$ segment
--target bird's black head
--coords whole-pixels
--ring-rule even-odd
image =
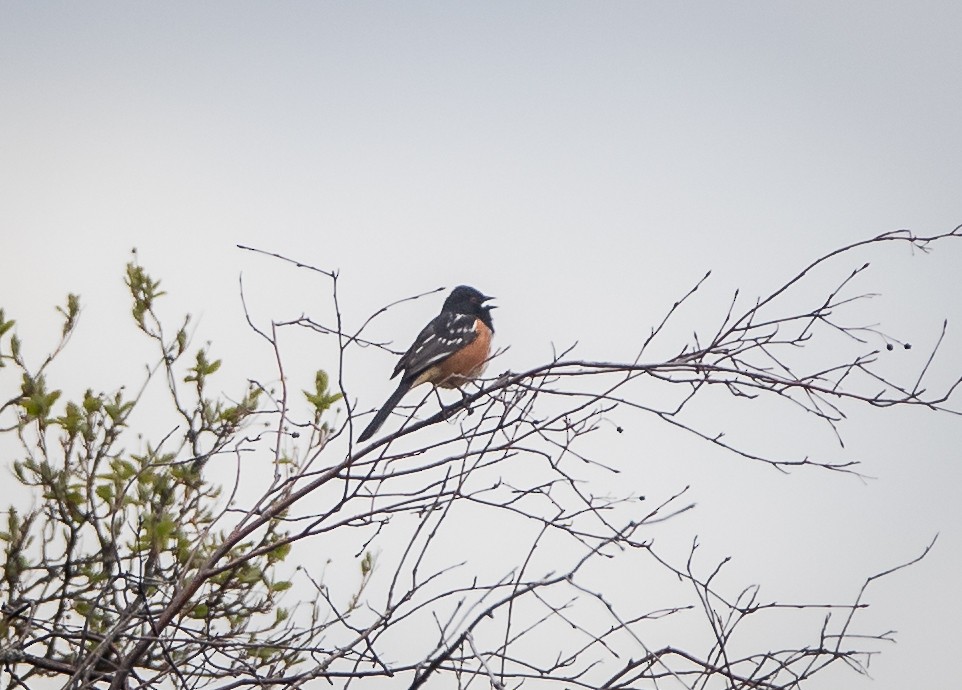
[[[446,311],[477,316],[493,331],[493,326],[490,311],[496,307],[492,305],[486,307],[484,303],[494,298],[486,296],[476,289],[469,286],[462,285],[453,289],[451,293],[445,300],[442,311]]]

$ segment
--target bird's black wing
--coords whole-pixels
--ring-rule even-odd
[[[476,316],[450,312],[443,312],[426,325],[407,352],[401,357],[392,375],[392,379],[403,371],[405,379],[414,379],[430,367],[442,361],[473,341],[477,336],[475,329]]]

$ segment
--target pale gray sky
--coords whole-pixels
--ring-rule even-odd
[[[466,282],[500,298],[496,321],[499,344],[512,346],[501,367],[519,370],[548,358],[551,346],[580,342],[583,357],[629,358],[641,337],[707,269],[715,271],[702,307],[688,316],[688,328],[710,329],[732,289],[760,295],[819,255],[846,243],[902,227],[931,235],[962,223],[962,3],[946,1],[829,3],[224,3],[4,3],[0,12],[0,302],[19,322],[28,347],[51,341],[57,329],[52,308],[69,290],[83,295],[82,331],[68,354],[84,371],[60,370],[75,388],[118,386],[138,372],[140,341],[127,323],[121,276],[132,246],[168,289],[171,313],[187,309],[202,317],[198,337],[212,340],[237,381],[272,364],[241,319],[236,278],[243,270],[255,314],[263,320],[316,312],[322,285],[233,247],[242,242],[342,272],[343,306],[356,319],[399,296]],[[648,422],[633,425],[611,458],[645,494],[690,485],[700,508],[679,522],[680,535],[700,534],[707,556],[733,555],[733,583],[760,582],[771,599],[851,599],[865,576],[915,556],[937,531],[942,537],[927,561],[877,587],[866,620],[899,636],[873,665],[874,684],[844,675],[847,688],[946,687],[962,636],[957,623],[962,601],[956,582],[962,565],[961,420],[929,413],[854,413],[845,455],[862,459],[869,483],[807,471],[789,477],[664,436]],[[863,289],[886,293],[867,313],[916,348],[893,353],[893,366],[917,372],[947,316],[950,336],[935,373],[962,372],[962,303],[957,289],[962,247],[949,243],[927,257],[890,249],[867,275]],[[393,363],[373,352],[354,388],[366,409],[381,403]],[[437,305],[420,302],[381,321],[377,335],[406,342]],[[304,337],[290,354],[292,376],[332,366],[327,345]],[[786,422],[770,439],[790,449],[818,443]],[[742,423],[727,408],[703,412]]]

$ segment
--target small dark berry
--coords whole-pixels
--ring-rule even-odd
[[[907,349],[911,349],[912,345],[909,343],[905,343],[904,345],[904,349],[909,350]]]
[[[887,343],[886,345],[886,349],[889,351],[891,351],[894,349],[894,345],[891,343]]]

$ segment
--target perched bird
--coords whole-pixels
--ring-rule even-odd
[[[401,375],[400,383],[358,438],[359,442],[366,441],[379,429],[394,408],[409,390],[426,382],[442,388],[456,388],[481,375],[488,361],[494,329],[490,312],[495,306],[484,306],[491,298],[471,287],[462,285],[455,288],[446,299],[439,314],[427,324],[397,363],[391,378]]]

